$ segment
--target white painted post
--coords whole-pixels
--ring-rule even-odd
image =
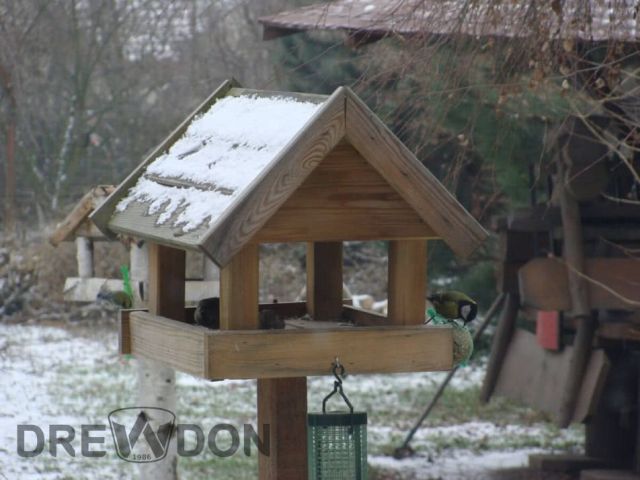
[[[139,308],[143,308],[146,304],[148,293],[148,281],[149,259],[148,242],[139,242],[141,243],[132,242],[130,249],[130,274],[132,286],[134,290],[134,307]]]
[[[93,247],[93,242],[91,239],[84,237],[76,237],[76,243],[77,253],[76,253],[78,269],[78,276],[81,278],[90,278],[94,276]]]

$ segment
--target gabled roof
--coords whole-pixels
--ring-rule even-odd
[[[54,232],[50,235],[49,240],[52,245],[57,246],[62,242],[72,240],[77,236],[81,236],[93,238],[99,238],[103,237],[100,231],[98,231],[89,219],[90,214],[115,190],[115,186],[111,185],[98,185],[85,194],[63,221],[56,225]]]
[[[601,41],[614,40],[626,42],[637,42],[640,37],[640,28],[636,2],[632,0],[617,0],[613,2],[604,2],[597,0],[567,0],[554,2],[542,2],[537,9],[535,2],[516,1],[496,2],[492,0],[409,0],[365,0],[361,1],[337,0],[299,8],[258,19],[264,26],[264,38],[269,39],[306,30],[342,30],[364,40],[375,40],[391,35],[411,36],[420,35],[460,35],[518,38],[536,36],[548,30],[550,39],[561,38],[579,39],[585,41]]]
[[[442,239],[459,255],[468,256],[484,239],[487,233],[440,183],[350,89],[341,86],[330,96],[258,91],[239,88],[234,82],[224,83],[130,175],[91,217],[104,232],[130,235],[182,248],[201,250],[220,266],[224,266],[264,225],[299,187],[327,154],[342,140],[348,141]]]

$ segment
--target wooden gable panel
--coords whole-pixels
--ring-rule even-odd
[[[350,144],[343,142],[336,146],[273,216],[267,222],[257,234],[255,240],[261,242],[328,241],[351,240],[370,240],[408,238],[436,238],[434,232],[386,181]]]

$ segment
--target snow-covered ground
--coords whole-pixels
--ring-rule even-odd
[[[107,424],[107,414],[114,409],[136,405],[136,360],[117,356],[117,329],[111,325],[65,328],[40,325],[8,325],[0,323],[0,479],[135,478],[135,466],[117,458],[109,430],[104,432],[105,443],[92,448],[106,450],[106,457],[86,458],[80,455],[80,439],[72,441],[77,454],[73,458],[59,448],[57,458],[49,454],[48,446],[40,456],[22,459],[17,453],[17,425],[36,424],[47,433],[49,425],[64,424],[73,426],[79,435],[82,424]],[[473,402],[483,375],[482,364],[460,369],[439,406],[412,443],[417,453],[413,458],[397,461],[390,456],[431,397],[445,373],[357,376],[348,376],[343,387],[357,409],[369,412],[369,463],[373,472],[381,473],[380,478],[484,478],[493,469],[526,465],[528,453],[579,448],[582,442],[582,429],[558,430],[524,408],[505,404],[478,412]],[[177,380],[179,402],[177,414],[180,423],[195,423],[207,428],[222,421],[241,427],[245,423],[255,424],[255,381],[209,382],[178,373]],[[200,456],[180,459],[181,479],[202,478],[206,472],[214,478],[255,478],[256,456],[246,457],[240,451],[231,458],[216,458],[206,450]],[[319,410],[323,396],[332,389],[332,377],[316,377],[309,380],[309,410]]]

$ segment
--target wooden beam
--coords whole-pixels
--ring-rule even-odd
[[[255,329],[259,328],[258,309],[259,281],[259,251],[258,244],[248,244],[232,258],[228,265],[221,269],[220,276],[220,328],[224,330],[236,330]]]
[[[333,93],[306,124],[306,128],[290,141],[287,147],[271,162],[271,166],[258,176],[253,183],[254,187],[246,191],[235,201],[233,210],[224,215],[203,238],[202,250],[220,266],[225,266],[231,259],[247,242],[251,241],[254,236],[303,182],[322,160],[339,142],[343,138],[345,130],[344,99],[344,88],[340,87]]]
[[[259,455],[259,480],[296,480],[307,477],[307,384],[305,377],[265,380],[258,380],[258,421],[263,433],[265,428],[269,428],[270,444],[269,456]]]
[[[417,159],[408,149],[384,124],[350,89],[346,89],[346,138],[416,211],[421,217],[452,249],[458,255],[466,257],[478,248],[488,235],[484,229],[462,206],[453,196]]]
[[[307,244],[306,272],[307,276],[307,310],[314,320],[321,321],[337,320],[341,318],[343,302],[343,268],[343,253],[342,242],[316,242]]]
[[[497,382],[500,374],[503,363],[513,335],[520,305],[518,294],[507,293],[503,309],[494,334],[488,363],[480,394],[480,401],[487,404],[493,394]]]
[[[425,240],[395,240],[389,242],[388,281],[388,316],[390,324],[399,325],[415,325],[424,323],[426,312],[427,260],[427,245]]]
[[[150,313],[180,321],[184,321],[185,275],[185,251],[152,243],[149,246],[149,288],[148,307]]]
[[[262,330],[225,331],[209,329],[172,320],[145,312],[136,311],[130,314],[128,335],[124,323],[122,345],[130,344],[132,354],[145,358],[160,360],[179,370],[210,379],[279,378],[325,375],[336,356],[350,373],[391,373],[450,370],[453,366],[453,352],[451,327],[408,326],[360,327],[338,326],[328,329]]]
[[[633,302],[640,302],[640,270],[637,265],[637,260],[630,258],[586,258],[584,265],[584,274],[595,282],[587,281],[587,287],[592,308],[629,310],[634,308],[634,304],[626,301],[621,297],[627,298]],[[568,269],[562,260],[555,258],[536,258],[525,264],[518,272],[520,288],[523,305],[542,310],[555,310],[568,311],[573,307],[569,290]],[[605,289],[600,285],[604,285],[611,290]],[[611,291],[616,292],[618,296],[614,295]]]

